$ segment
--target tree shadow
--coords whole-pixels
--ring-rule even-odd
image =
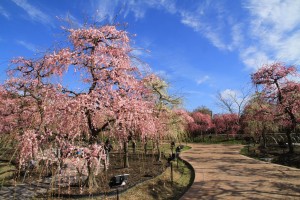
[[[193,166],[195,171],[195,182],[182,199],[300,199],[300,170],[264,162],[246,157],[239,154],[240,146],[228,146],[216,145],[210,146],[204,145],[200,145],[191,152],[183,153],[183,158]]]

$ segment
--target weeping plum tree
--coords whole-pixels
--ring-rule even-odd
[[[241,121],[242,127],[244,133],[252,136],[260,141],[261,141],[260,138],[262,138],[262,147],[265,148],[267,147],[267,143],[266,134],[271,131],[276,131],[278,128],[274,120],[274,116],[272,115],[272,111],[275,107],[267,102],[260,98],[259,99],[259,94],[258,94],[252,98],[245,107],[243,113],[241,117]]]
[[[271,104],[274,104],[276,109],[272,113],[273,117],[282,125],[285,127],[289,150],[290,154],[294,152],[291,135],[292,131],[294,131],[297,126],[299,122],[300,96],[300,83],[289,79],[292,76],[300,77],[298,72],[296,68],[292,66],[287,66],[282,63],[274,63],[272,64],[263,66],[254,73],[251,76],[253,84],[255,84],[260,92],[261,97]]]
[[[37,59],[16,58],[12,61],[13,65],[9,72],[9,78],[1,89],[0,107],[1,121],[0,132],[7,132],[16,134],[19,142],[19,160],[20,166],[32,159],[41,159],[38,155],[39,150],[49,153],[48,157],[53,161],[58,158],[60,162],[73,156],[72,151],[76,148],[83,148],[88,175],[86,185],[92,188],[97,185],[95,178],[95,171],[99,164],[98,159],[104,156],[103,144],[97,141],[98,134],[104,130],[109,130],[109,136],[125,144],[131,132],[139,133],[139,138],[154,137],[157,132],[156,126],[160,122],[153,114],[155,103],[152,97],[152,90],[146,87],[141,74],[130,58],[131,49],[127,32],[121,30],[117,30],[115,26],[91,26],[78,29],[66,29],[69,34],[69,43],[64,47],[48,53]],[[83,89],[75,89],[64,84],[65,78],[81,77],[77,81],[81,83]],[[60,149],[59,155],[52,155],[48,148]],[[11,105],[9,110],[3,110],[4,105]],[[76,76],[70,77],[72,71]],[[82,138],[86,139],[79,143]]]

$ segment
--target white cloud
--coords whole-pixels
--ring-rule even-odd
[[[145,52],[141,49],[133,49],[131,52],[133,55],[138,57],[143,56]]]
[[[155,74],[160,77],[164,79],[170,79],[171,76],[170,73],[169,73],[164,70],[158,70],[160,71],[156,71]]]
[[[98,20],[102,21],[107,20],[111,22],[113,21],[116,16],[118,17],[123,16],[121,17],[125,17],[129,14],[132,13],[135,18],[136,19],[140,19],[144,17],[146,13],[149,8],[162,9],[172,14],[176,13],[176,7],[174,1],[170,0],[152,0],[142,1],[130,0],[123,2],[125,1],[117,0],[113,1],[109,0],[101,0],[96,3],[96,4],[92,1],[91,1],[93,9],[94,8],[96,8],[96,14],[98,18]]]
[[[263,29],[268,27],[271,28],[270,32],[273,31],[280,32],[282,33],[287,31],[291,31],[298,27],[299,29],[300,14],[299,16],[300,5],[300,1],[284,0],[270,0],[266,1],[256,0],[249,0],[245,5],[245,7],[250,10],[251,15],[255,18],[251,21],[253,25],[259,29],[254,29],[254,34],[258,34],[255,31]]]
[[[228,99],[229,98],[238,96],[240,93],[239,91],[230,89],[227,89],[221,92],[221,97],[225,99]]]
[[[119,3],[119,1],[118,0],[114,1],[108,0],[101,0],[103,1],[98,1],[100,2],[96,5],[91,6],[96,8],[96,13],[98,20],[103,21],[106,19],[109,19],[107,20],[112,21],[116,14],[120,14],[118,13],[116,13],[116,8]]]
[[[249,29],[252,37],[256,43],[256,48],[260,50],[261,54],[265,54],[273,60],[277,60],[294,64],[300,64],[300,17],[299,13],[300,9],[300,1],[280,0],[282,1],[274,0],[265,1],[255,0],[250,0],[244,5],[249,11],[251,16]],[[256,54],[255,55],[251,58],[255,58]]]
[[[72,27],[74,28],[78,28],[83,27],[83,24],[73,15],[69,12],[67,12],[63,15],[59,15],[61,16],[57,18],[59,19],[66,23]]]
[[[198,85],[203,83],[210,79],[211,78],[207,75],[204,75],[206,76],[199,78],[201,79],[196,80],[196,81]]]
[[[276,56],[278,59],[292,63],[300,64],[300,31],[293,33],[292,35],[284,40],[283,40],[277,44],[277,51]]]
[[[281,61],[296,64],[300,64],[300,17],[299,13],[300,9],[300,1],[278,0],[263,1],[259,0],[249,0],[242,5],[250,12],[249,20],[243,20],[235,18],[233,14],[226,10],[225,4],[218,3],[210,4],[199,4],[197,11],[178,10],[181,16],[181,23],[192,28],[208,39],[214,46],[221,50],[230,51],[236,51],[240,54],[240,58],[247,68],[255,70],[264,64],[274,61]],[[208,18],[207,13],[213,14],[214,18]]]
[[[240,54],[240,58],[241,58],[243,62],[248,68],[257,69],[263,65],[264,64],[272,63],[273,61],[269,59],[269,57],[264,52],[259,50],[255,47],[254,46],[250,46],[250,47],[241,50]]]
[[[242,44],[244,43],[244,39],[242,29],[242,25],[241,23],[237,23],[235,24],[231,27],[231,31],[232,43],[228,45],[228,49],[231,50],[233,50],[237,48],[239,49],[241,45]]]
[[[225,10],[221,4],[213,4],[215,5],[212,9],[210,1],[206,1],[199,3],[194,6],[197,9],[191,10],[183,7],[176,4],[175,1],[169,0],[153,0],[143,1],[129,0],[124,3],[119,0],[114,1],[108,0],[100,0],[95,6],[92,0],[93,7],[97,9],[96,13],[98,20],[102,21],[107,20],[112,22],[116,16],[116,15],[126,17],[129,13],[133,14],[136,19],[140,19],[144,17],[148,9],[159,9],[163,10],[168,13],[173,14],[179,14],[181,23],[193,29],[201,34],[205,37],[216,47],[222,50],[232,50],[235,45],[231,44],[232,42],[224,42],[222,37],[223,33],[222,27],[224,20],[223,18]],[[210,23],[210,19],[206,19],[205,15],[208,11],[217,16],[218,20],[215,24]],[[237,27],[234,27],[233,31],[237,32]]]
[[[38,48],[33,44],[22,40],[18,40],[16,41],[17,43],[18,44],[24,47],[28,50],[34,52],[36,52]]]
[[[4,16],[6,19],[10,19],[10,15],[1,5],[0,8],[0,14]]]
[[[43,12],[37,8],[28,3],[27,0],[12,0],[15,4],[21,8],[28,14],[31,19],[31,20],[42,23],[46,25],[50,25],[53,26],[52,22],[50,17]]]
[[[233,12],[229,6],[223,2],[217,1],[212,3],[210,0],[193,2],[193,6],[180,4],[175,1],[169,0],[152,0],[144,1],[128,0],[125,4],[120,0],[113,1],[109,0],[101,0],[95,6],[98,10],[98,16],[103,19],[113,20],[116,14],[125,17],[130,13],[137,19],[143,18],[149,9],[161,9],[168,13],[178,15],[181,23],[191,28],[206,38],[217,48],[224,51],[234,51],[238,53],[242,62],[250,69],[256,69],[267,62],[275,60],[296,64],[300,64],[300,17],[299,13],[300,9],[300,1],[284,0],[271,0],[267,1],[255,0],[249,0],[242,2],[242,11],[245,16],[240,17],[239,13]]]
[[[202,26],[199,19],[198,19],[190,13],[186,11],[181,11],[181,23],[183,23],[183,24],[188,26],[192,28],[196,31],[200,31]]]
[[[221,34],[219,30],[221,30],[218,23],[214,24],[208,23],[203,17],[204,11],[205,13],[205,8],[200,5],[197,11],[177,10],[180,14],[181,18],[181,23],[189,27],[191,27],[194,31],[198,32],[208,39],[213,45],[219,49],[224,50],[228,50],[230,45],[226,45],[223,40],[222,42]],[[221,8],[220,11],[221,13]]]
[[[181,17],[181,23],[192,28],[194,31],[198,32],[203,36],[209,40],[214,46],[221,50],[232,51],[238,48],[240,43],[243,41],[242,28],[242,23],[238,23],[230,14],[221,2],[215,2],[211,5],[210,1],[205,1],[204,3],[200,3],[195,11],[190,10],[178,9]],[[226,38],[226,31],[230,31],[229,34],[229,38]]]

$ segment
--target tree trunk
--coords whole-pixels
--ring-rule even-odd
[[[98,186],[97,181],[96,183],[95,172],[95,168],[90,160],[89,162],[88,160],[88,166],[87,164],[88,172],[88,177],[87,177],[85,185],[90,189],[88,190],[94,189],[92,188],[97,188]]]
[[[155,152],[155,148],[156,144],[154,140],[152,140],[152,154],[153,156]]]
[[[137,153],[136,152],[136,143],[133,139],[132,142],[133,154]]]
[[[147,142],[145,142],[144,145],[144,154],[147,155]]]
[[[156,142],[158,156],[157,157],[157,161],[159,161],[160,163],[161,159],[161,153],[159,141],[158,139]]]
[[[124,168],[128,168],[129,167],[128,152],[128,142],[126,141],[125,140],[123,144],[124,148]]]
[[[263,144],[263,148],[266,148],[267,146],[266,136],[266,132],[264,128],[262,134]]]
[[[289,154],[290,153],[294,153],[294,150],[292,142],[291,134],[292,130],[290,129],[288,129],[286,133],[288,141]]]

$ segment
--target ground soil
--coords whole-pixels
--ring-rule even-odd
[[[116,150],[110,153],[110,164],[107,171],[103,171],[96,176],[96,179],[99,187],[91,191],[86,188],[78,187],[78,184],[74,184],[70,187],[56,186],[57,180],[52,180],[51,176],[46,177],[47,173],[43,173],[33,170],[25,175],[25,179],[23,174],[21,174],[18,179],[9,180],[0,190],[0,195],[5,199],[30,199],[34,197],[36,199],[60,199],[65,198],[72,199],[76,198],[99,199],[115,198],[117,189],[109,187],[109,181],[114,176],[122,174],[129,174],[129,177],[124,187],[119,188],[120,193],[126,192],[122,196],[122,198],[131,199],[137,194],[144,199],[178,199],[185,191],[191,180],[191,172],[182,161],[177,169],[175,161],[174,166],[174,181],[172,185],[170,175],[170,167],[166,167],[167,163],[166,156],[171,152],[169,143],[161,146],[163,154],[160,162],[157,161],[157,156],[153,150],[149,149],[147,156],[141,149],[137,149],[137,153],[133,153],[132,149],[130,149],[129,158],[129,167],[124,169],[123,156],[123,152]],[[17,185],[13,184],[15,180],[17,180]]]
[[[162,159],[160,162],[156,161],[157,156],[154,154],[149,154],[145,156],[144,154],[129,154],[129,168],[124,168],[123,158],[123,154],[115,152],[110,154],[110,163],[109,167],[107,171],[103,171],[96,176],[96,179],[99,187],[97,189],[89,190],[86,188],[81,188],[76,184],[70,187],[62,188],[52,188],[52,192],[47,194],[48,196],[55,197],[74,197],[72,198],[87,196],[112,196],[116,194],[116,188],[110,188],[109,183],[112,177],[117,176],[115,175],[129,174],[129,176],[125,186],[119,188],[120,192],[124,191],[134,186],[139,183],[143,182],[159,175],[165,171],[166,167],[166,159]]]

